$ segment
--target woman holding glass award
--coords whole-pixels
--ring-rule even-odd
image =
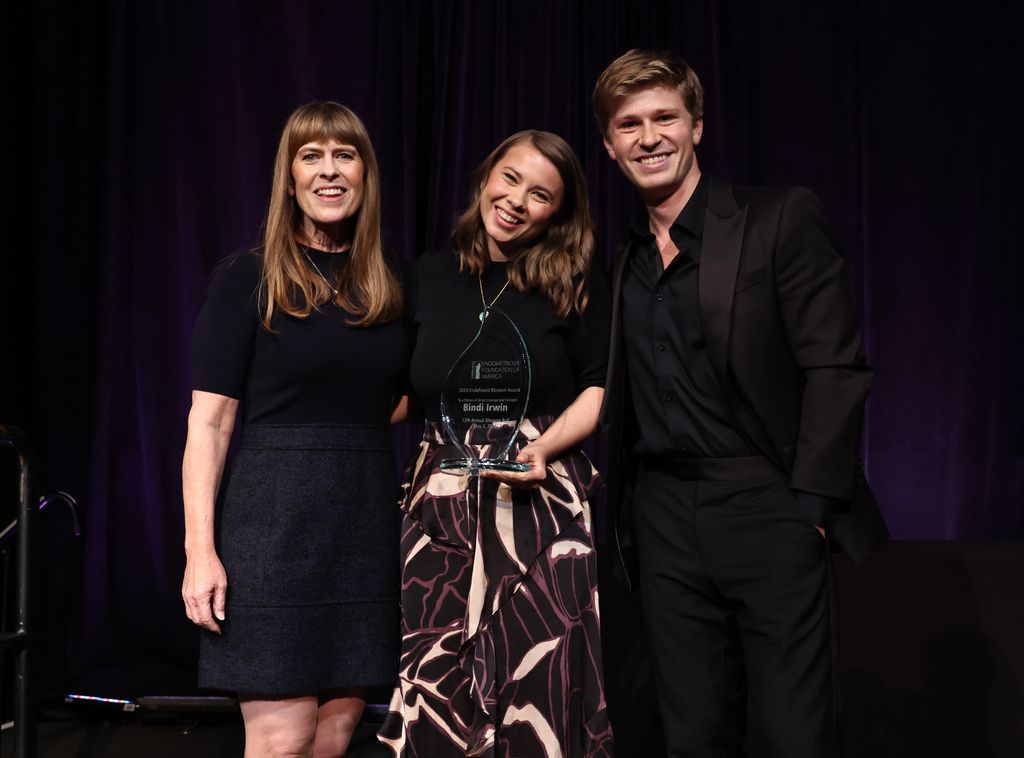
[[[229,257],[216,271],[194,331],[194,387],[183,466],[187,562],[182,591],[188,617],[201,628],[200,685],[238,692],[246,739],[245,756],[343,756],[363,710],[367,685],[393,683],[397,656],[397,522],[389,505],[396,489],[388,423],[396,397],[403,394],[410,345],[403,320],[400,281],[381,253],[379,172],[366,129],[355,113],[336,103],[310,103],[291,114],[279,142],[263,244],[257,252]],[[244,423],[239,451],[220,488],[227,451],[240,404]]]
[[[591,268],[593,237],[584,177],[573,151],[559,136],[530,130],[508,137],[480,165],[472,200],[454,226],[453,250],[423,255],[417,268],[416,341],[410,379],[426,415],[424,438],[412,461],[403,496],[402,650],[398,684],[379,738],[398,756],[611,756],[613,745],[604,696],[598,609],[597,568],[589,506],[599,475],[578,446],[596,428],[607,361],[610,301],[605,279]]]

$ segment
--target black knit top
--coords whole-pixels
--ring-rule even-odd
[[[535,291],[519,292],[510,284],[494,305],[502,310],[515,322],[528,347],[532,370],[532,381],[527,416],[558,415],[587,387],[604,387],[607,366],[611,300],[606,279],[599,270],[592,270],[589,281],[589,304],[582,314],[573,313],[567,318],[557,317],[551,300]],[[416,333],[416,342],[411,369],[412,389],[423,404],[426,419],[440,421],[440,394],[449,369],[476,334],[482,307],[478,276],[459,272],[457,259],[451,250],[424,254],[417,267],[417,291],[413,317]],[[489,304],[507,281],[506,264],[492,261],[482,277],[483,290]]]
[[[262,259],[257,253],[243,253],[226,258],[216,269],[193,333],[193,388],[242,400],[244,423],[297,424],[387,424],[393,399],[406,391],[408,361],[411,344],[404,319],[368,328],[348,326],[351,314],[329,302],[303,320],[276,312],[269,331],[262,326],[258,291]],[[331,281],[348,259],[347,253],[329,253],[310,249],[311,260]]]

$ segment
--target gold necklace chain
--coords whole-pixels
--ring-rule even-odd
[[[486,301],[484,294],[482,283],[482,273],[478,275],[478,282],[480,291],[481,301],[484,307],[485,311],[490,309],[501,296],[510,283],[510,279],[506,278],[506,282],[489,304]]]

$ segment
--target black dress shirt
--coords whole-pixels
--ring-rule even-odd
[[[638,456],[731,457],[753,454],[741,435],[711,361],[700,316],[698,287],[701,244],[708,193],[708,178],[702,175],[693,194],[670,229],[670,235],[679,252],[665,269],[645,208],[640,208],[631,225],[632,242],[622,284],[623,326],[629,381],[639,431],[634,450]]]

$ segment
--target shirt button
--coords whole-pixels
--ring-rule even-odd
[[[658,302],[662,302],[664,299],[664,294],[659,292],[658,294],[657,292],[656,298]]]
[[[668,402],[672,401],[674,397],[672,393],[671,392],[664,394],[664,400]]]
[[[666,346],[663,344],[659,344],[658,346],[658,350],[661,352],[663,352],[666,350]]]

